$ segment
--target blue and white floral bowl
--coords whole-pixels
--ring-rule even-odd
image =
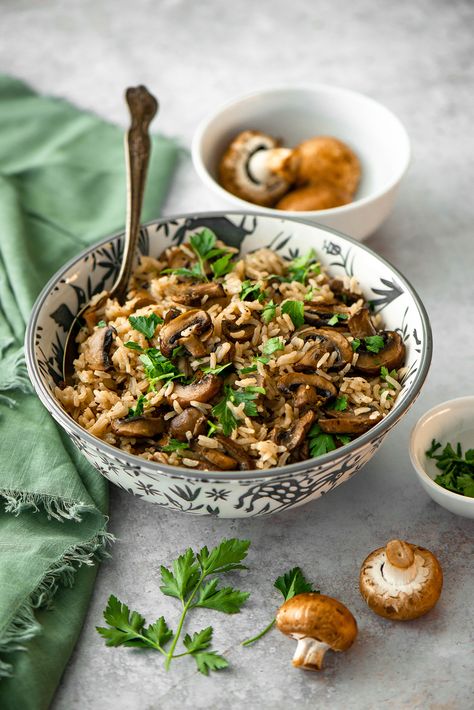
[[[356,276],[376,312],[381,312],[386,328],[400,331],[407,349],[407,369],[396,404],[386,417],[369,431],[343,447],[317,458],[263,471],[235,472],[203,472],[151,462],[124,452],[99,440],[80,427],[62,408],[53,395],[54,386],[60,382],[64,341],[74,316],[93,295],[111,286],[120,264],[123,234],[116,235],[83,252],[63,267],[47,284],[36,301],[26,333],[25,348],[29,374],[36,392],[47,409],[93,466],[112,482],[130,493],[170,509],[198,515],[213,515],[221,517],[249,517],[279,512],[314,500],[350,478],[368,462],[389,432],[416,399],[429,369],[432,349],[431,332],[427,314],[417,294],[400,273],[368,248],[341,234],[305,221],[255,214],[231,212],[187,215],[158,220],[142,228],[139,246],[140,253],[157,256],[168,246],[181,243],[197,230],[208,226],[225,242],[246,252],[263,247],[271,248],[290,259],[313,248],[324,265],[330,268],[330,274]]]

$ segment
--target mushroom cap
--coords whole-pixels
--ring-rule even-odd
[[[334,185],[322,181],[292,190],[283,196],[276,204],[277,209],[288,211],[309,211],[331,209],[351,202],[351,194]]]
[[[322,180],[348,193],[352,196],[358,188],[361,172],[359,160],[352,150],[341,141],[329,136],[317,136],[302,142],[295,149],[295,156],[298,163],[296,180],[299,185],[316,182]]]
[[[328,596],[312,592],[297,595],[285,602],[278,611],[276,617],[276,622],[278,629],[287,635],[296,638],[310,637],[326,644],[334,651],[345,651],[351,646],[357,635],[357,623],[351,612],[339,601]]]
[[[189,353],[195,357],[200,357],[208,353],[202,342],[206,340],[211,336],[213,329],[212,322],[207,312],[203,310],[193,309],[182,312],[176,311],[173,309],[167,313],[159,335],[160,344],[160,348],[163,355],[168,358],[172,356],[173,349],[179,345],[183,345],[187,349]]]
[[[383,331],[379,334],[384,337],[385,341],[384,347],[376,353],[368,352],[358,351],[358,358],[355,364],[355,369],[369,375],[378,375],[382,366],[384,366],[389,370],[398,368],[402,366],[405,360],[406,349],[401,336],[398,332],[392,331]]]
[[[403,621],[417,618],[425,614],[434,607],[440,597],[443,581],[442,569],[435,555],[428,550],[411,543],[402,542],[397,540],[373,551],[364,561],[361,568],[359,581],[361,594],[370,608],[379,615],[386,618]],[[384,567],[389,565],[398,569],[402,573],[408,569],[413,570],[414,578],[407,583],[397,584],[393,583],[393,577],[387,579],[387,572],[384,577]]]

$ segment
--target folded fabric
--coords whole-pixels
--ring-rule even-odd
[[[25,369],[22,347],[25,327],[35,298],[46,280],[68,259],[91,243],[123,227],[125,208],[125,181],[122,130],[91,114],[83,112],[63,101],[38,95],[21,82],[0,75],[0,502],[0,615],[0,709],[25,710],[47,708],[81,629],[96,574],[95,561],[103,555],[110,535],[106,530],[107,488],[105,480],[82,457],[32,392]],[[147,220],[157,217],[177,159],[178,147],[173,141],[155,135],[142,217]]]

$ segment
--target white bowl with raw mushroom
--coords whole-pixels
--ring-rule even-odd
[[[455,514],[474,519],[474,396],[470,395],[442,402],[425,413],[419,420],[412,432],[410,443],[410,454],[412,463],[419,480],[426,493],[438,504]]]
[[[143,227],[139,248],[141,257],[125,305],[111,300],[85,325],[79,337],[74,384],[62,384],[62,352],[71,321],[85,300],[108,288],[119,265],[123,234],[116,235],[85,251],[63,267],[45,287],[34,306],[26,337],[26,357],[32,383],[46,407],[92,464],[113,483],[150,502],[192,514],[244,517],[283,511],[320,497],[351,477],[363,467],[416,398],[426,376],[431,358],[431,336],[428,318],[416,292],[397,270],[359,242],[309,222],[241,212],[185,215],[158,220]]]
[[[410,162],[410,142],[406,131],[399,119],[385,106],[364,95],[348,89],[320,84],[280,87],[257,91],[229,101],[202,120],[194,135],[192,146],[193,164],[200,178],[219,200],[216,206],[231,205],[233,209],[254,210],[276,216],[304,218],[346,233],[359,240],[363,240],[380,226],[392,210],[399,186]]]

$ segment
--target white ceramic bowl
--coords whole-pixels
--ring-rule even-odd
[[[220,107],[200,124],[193,139],[192,152],[194,166],[201,179],[220,199],[216,206],[220,208],[230,204],[234,209],[249,210],[286,217],[303,218],[339,230],[360,241],[375,231],[387,217],[392,209],[399,184],[408,167],[410,156],[409,138],[402,124],[394,114],[375,100],[350,90],[316,84],[311,86],[278,88],[255,92],[233,100]],[[236,197],[221,187],[217,180],[218,163],[227,145],[236,134],[245,129],[256,129],[282,139],[283,145],[291,147],[303,140],[316,135],[329,135],[338,138],[349,145],[359,157],[362,169],[362,180],[355,199],[352,203],[331,209],[296,213],[261,207]]]
[[[464,452],[470,448],[474,448],[474,396],[466,396],[444,402],[431,409],[422,416],[412,431],[410,445],[410,457],[421,484],[430,497],[437,503],[453,513],[474,519],[474,498],[463,496],[448,490],[434,482],[435,477],[440,473],[435,461],[426,457],[426,452],[430,447],[434,438],[444,445],[449,442],[454,446],[457,442],[461,443]]]
[[[25,350],[29,374],[38,395],[51,414],[93,466],[115,484],[135,495],[168,508],[198,515],[214,515],[222,517],[248,517],[279,512],[298,506],[326,494],[358,472],[371,458],[389,431],[399,420],[417,397],[426,376],[431,358],[431,333],[428,318],[418,296],[402,275],[375,253],[349,238],[310,223],[247,213],[211,213],[172,217],[151,223],[142,229],[139,245],[140,253],[158,256],[166,247],[180,243],[198,230],[207,226],[229,245],[240,248],[243,254],[261,247],[272,248],[284,257],[292,259],[314,247],[321,262],[336,276],[358,276],[366,298],[371,300],[376,312],[381,312],[386,328],[400,331],[407,350],[406,371],[395,406],[386,417],[367,432],[346,445],[320,457],[266,470],[217,472],[201,471],[151,462],[114,447],[93,436],[75,422],[61,407],[54,395],[54,388],[62,379],[62,360],[65,338],[75,314],[94,294],[110,287],[120,265],[123,235],[115,235],[81,253],[56,273],[40,294],[33,309],[25,338]]]

